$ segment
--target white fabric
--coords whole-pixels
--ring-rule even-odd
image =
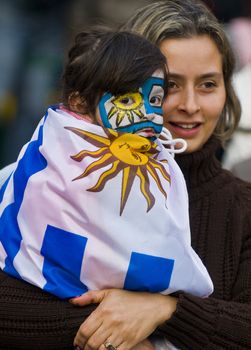
[[[0,198],[0,241],[4,250],[0,257],[1,268],[10,274],[23,279],[62,298],[69,298],[83,293],[89,289],[99,289],[112,287],[157,292],[167,294],[181,290],[204,297],[210,294],[213,289],[212,283],[207,271],[200,259],[191,247],[188,211],[188,200],[184,178],[176,162],[164,147],[159,143],[157,147],[158,151],[155,155],[149,156],[145,148],[150,141],[138,136],[135,144],[125,138],[120,144],[118,135],[112,130],[109,137],[106,130],[98,126],[74,118],[62,110],[50,108],[38,126],[30,142],[22,150],[16,168]],[[100,181],[99,191],[89,191]],[[102,181],[105,171],[109,182]],[[88,168],[90,173],[87,177],[82,175]],[[169,173],[171,182],[164,178]],[[125,161],[124,154],[128,156]],[[147,158],[147,163],[142,162]]]
[[[12,163],[0,170],[0,189],[1,187],[10,175],[14,169],[15,169],[16,165],[15,163]]]
[[[152,338],[151,336],[151,342],[154,347],[155,350],[180,350],[176,347],[171,343],[166,339],[168,338],[162,337],[157,337],[153,336]]]

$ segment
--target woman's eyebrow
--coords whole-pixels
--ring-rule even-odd
[[[169,71],[168,75],[169,79],[170,77],[175,78],[185,78],[185,75],[180,74],[172,72]]]
[[[213,77],[220,78],[223,76],[223,73],[217,71],[217,72],[215,71],[211,71],[213,72],[209,72],[199,75],[198,78],[203,78],[201,79]],[[170,70],[168,75],[169,79],[171,78],[182,79],[186,79],[186,77],[185,75],[173,72],[170,72]]]
[[[208,78],[213,77],[220,78],[224,75],[223,74],[222,72],[217,72],[213,71],[211,72],[210,72],[200,75],[201,78]]]

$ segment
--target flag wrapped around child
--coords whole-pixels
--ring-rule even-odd
[[[159,141],[153,142],[134,134],[125,134],[77,119],[65,111],[56,106],[50,108],[37,127],[31,140],[21,150],[16,167],[0,190],[0,268],[11,275],[29,282],[61,298],[70,298],[84,293],[90,289],[119,288],[140,291],[160,292],[166,294],[178,291],[185,291],[202,297],[211,294],[213,287],[208,272],[191,246],[186,185],[180,169],[170,154]]]

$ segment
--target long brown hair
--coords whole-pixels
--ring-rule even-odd
[[[202,35],[208,35],[215,43],[222,57],[222,61],[224,80],[226,92],[226,102],[221,116],[215,130],[214,134],[218,136],[223,141],[229,139],[237,127],[239,122],[241,111],[240,104],[232,85],[232,78],[235,66],[235,58],[227,37],[220,23],[207,7],[198,0],[167,0],[154,2],[138,10],[127,22],[121,29],[128,30],[141,34],[153,43],[159,45],[164,39],[183,38],[187,38]]]

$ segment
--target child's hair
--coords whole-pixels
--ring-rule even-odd
[[[68,103],[69,96],[77,93],[84,103],[86,114],[94,115],[97,104],[99,99],[103,93],[108,92],[117,95],[136,90],[159,68],[164,72],[165,83],[164,90],[166,96],[167,90],[167,74],[166,59],[158,48],[140,35],[124,31],[120,32],[114,31],[110,29],[97,27],[92,27],[91,29],[81,32],[76,36],[74,46],[70,49],[63,77],[63,102],[65,106],[69,106]]]

